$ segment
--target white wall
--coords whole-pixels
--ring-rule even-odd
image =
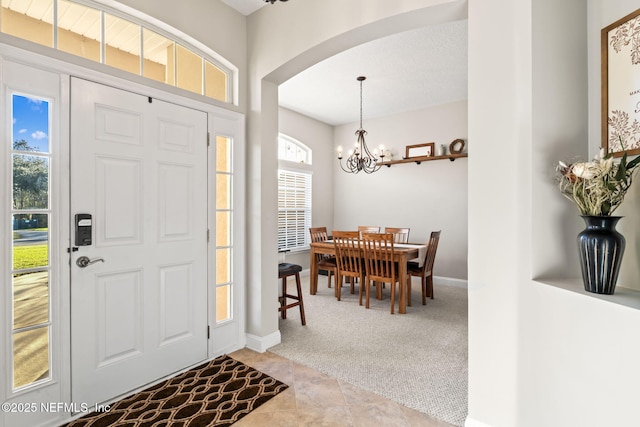
[[[469,426],[517,426],[518,398],[516,391],[517,380],[518,292],[519,284],[529,277],[520,271],[529,259],[528,249],[521,257],[523,245],[517,237],[531,238],[530,209],[522,205],[530,196],[530,154],[522,151],[531,146],[530,109],[531,89],[529,84],[531,52],[528,34],[530,15],[526,10],[529,1],[489,0],[469,3],[468,95],[469,115],[468,125],[470,144],[468,216],[469,244],[468,290],[469,306]]]
[[[339,168],[335,148],[332,152],[335,185],[334,190],[334,223],[337,230],[355,230],[359,224],[386,227],[411,227],[410,241],[426,242],[431,231],[442,230],[434,268],[434,275],[467,280],[467,159],[427,161],[418,165],[414,163],[400,164],[385,167],[373,174],[348,174]],[[469,144],[467,140],[467,102],[463,101],[376,119],[364,119],[363,126],[367,131],[366,141],[371,149],[383,144],[392,150],[394,160],[402,159],[407,145],[435,142],[437,148],[441,144],[448,146],[455,139],[460,138],[466,141],[465,151]],[[334,146],[342,145],[345,151],[352,145],[355,139],[354,132],[359,126],[359,122],[335,127]]]
[[[304,168],[312,173],[312,227],[320,227],[325,226],[330,232],[333,227],[333,176],[332,171],[334,160],[332,147],[333,143],[333,127],[329,125],[284,108],[279,108],[279,132],[294,138],[308,146],[312,151],[312,164]],[[292,253],[288,253],[285,258],[286,262],[290,262],[301,265],[305,269],[309,268],[310,259],[309,250]],[[280,160],[280,166],[297,168],[301,166]]]
[[[637,361],[640,356],[640,345],[634,338],[640,318],[640,311],[583,293],[543,284],[531,278],[578,277],[575,238],[584,225],[573,207],[561,200],[551,178],[555,161],[571,156],[587,157],[599,144],[599,77],[599,61],[586,55],[596,52],[600,28],[640,6],[639,0],[603,0],[533,1],[490,0],[469,4],[469,138],[475,143],[470,147],[469,186],[469,426],[570,426],[635,425],[638,421],[634,399],[640,379]],[[492,221],[500,227],[487,228]]]

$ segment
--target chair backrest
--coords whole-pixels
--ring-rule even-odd
[[[390,233],[394,235],[394,242],[397,243],[408,243],[409,239],[409,236],[410,228],[403,228],[385,227],[384,233]]]
[[[372,226],[358,226],[358,231],[361,239],[363,233],[380,233],[380,227]]]
[[[311,242],[320,242],[328,240],[328,233],[326,227],[312,227],[308,229],[310,233]],[[317,262],[330,258],[330,256],[325,254],[316,254],[316,258]]]
[[[434,262],[438,245],[439,240],[441,231],[435,231],[431,233],[430,238],[428,244],[424,262],[423,265],[423,269],[427,272],[431,272],[433,269]]]
[[[332,235],[336,250],[336,256],[337,266],[340,274],[351,277],[362,277],[363,268],[361,260],[361,248],[359,236],[359,232],[355,231],[337,231],[333,230]]]
[[[327,227],[311,227],[309,229],[311,240],[311,242],[316,242],[329,240],[328,239]]]
[[[395,282],[396,276],[396,268],[394,260],[394,235],[390,233],[363,233],[362,238],[366,275],[370,280],[379,281]]]

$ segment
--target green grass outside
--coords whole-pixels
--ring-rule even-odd
[[[14,270],[17,270],[38,267],[43,267],[48,265],[48,244],[43,244],[37,245],[18,246],[14,247]]]

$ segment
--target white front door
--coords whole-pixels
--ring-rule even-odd
[[[71,215],[72,219],[71,292],[71,310],[72,402],[101,403],[207,358],[207,113],[72,77],[71,90]],[[83,268],[82,259],[91,263]]]

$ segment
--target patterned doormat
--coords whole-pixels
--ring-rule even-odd
[[[108,426],[133,427],[170,426],[175,427],[229,426],[276,395],[289,387],[285,384],[230,357],[225,355],[162,382],[114,403],[104,412],[94,412],[65,425],[69,427],[104,427]]]

